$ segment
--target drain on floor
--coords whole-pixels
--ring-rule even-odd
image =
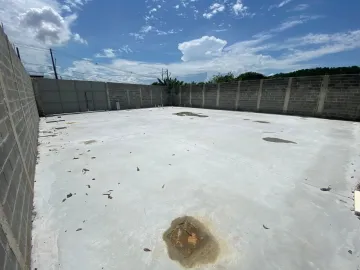
[[[181,116],[189,116],[204,117],[209,117],[206,115],[193,113],[191,112],[181,112],[177,113],[174,113],[174,115]]]
[[[200,265],[214,263],[218,257],[220,249],[219,245],[215,239],[204,225],[193,217],[185,216],[174,220],[171,224],[170,228],[163,234],[163,239],[166,243],[170,259],[177,261],[185,268],[191,268]]]
[[[297,143],[292,141],[280,139],[280,138],[271,137],[267,137],[262,139],[269,142],[280,143],[288,143],[297,144]]]

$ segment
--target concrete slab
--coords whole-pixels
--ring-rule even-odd
[[[182,269],[181,265],[169,258],[163,235],[177,217],[190,216],[201,222],[216,240],[221,250],[216,261],[208,265],[200,265],[200,269],[240,269],[244,270],[269,269],[357,269],[360,265],[360,222],[351,210],[353,206],[353,190],[360,173],[360,123],[238,112],[166,107],[139,110],[92,113],[61,116],[62,122],[45,123],[59,118],[42,119],[40,126],[39,162],[37,166],[35,189],[35,212],[33,239],[32,269],[92,270],[145,269]],[[191,112],[196,115],[184,116],[173,115],[180,112]],[[330,186],[329,192],[319,190]],[[197,238],[192,235],[189,239],[196,242]],[[196,117],[199,113],[209,117]]]

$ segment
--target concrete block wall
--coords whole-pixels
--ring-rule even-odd
[[[257,80],[253,80],[216,84],[194,85],[185,85],[180,87],[172,93],[176,96],[172,97],[175,106],[182,106],[201,107],[213,109],[218,109],[248,111],[270,113],[289,114],[303,116],[311,116],[349,120],[360,120],[360,74],[352,75],[333,75],[286,78],[280,78]]]
[[[280,78],[276,79],[265,80],[263,81],[259,110],[260,111],[278,113],[283,113],[283,107],[288,86],[288,78]]]
[[[30,269],[31,243],[31,232],[33,196],[33,189],[37,151],[37,145],[38,127],[39,119],[37,111],[34,93],[31,80],[17,56],[3,31],[0,26],[0,270],[9,270]]]
[[[36,95],[40,111],[46,115],[66,113],[105,110],[117,110],[117,101],[122,109],[129,109],[144,108],[158,106],[165,106],[170,104],[169,95],[167,87],[161,86],[114,83],[87,81],[57,80],[51,79],[37,78],[33,80],[33,85]]]
[[[237,110],[244,111],[256,111],[257,109],[259,90],[261,82],[262,81],[241,81],[240,83],[239,98],[237,106]],[[221,84],[220,91],[220,95],[222,86]]]
[[[167,88],[163,86],[149,85],[126,84],[114,83],[107,83],[108,87],[109,99],[110,105],[111,103],[110,109],[115,110],[117,109],[116,102],[119,102],[120,106],[120,109],[125,109],[146,108],[158,106],[165,106],[169,105],[169,94]]]
[[[302,77],[292,78],[290,93],[290,97],[288,105],[287,114],[299,115],[308,116],[313,116],[317,115],[317,111],[320,92],[323,80],[324,80],[324,76],[310,76],[308,77]]]
[[[348,75],[335,75],[329,77],[328,88],[325,99],[324,106],[322,114],[326,117],[345,118],[356,119],[360,119],[360,75],[356,76]]]
[[[108,105],[106,93],[106,87],[105,83],[92,81],[79,81],[65,80],[43,79],[37,79],[32,80],[38,104],[45,115],[64,113],[80,112],[100,110],[104,110],[108,109]]]

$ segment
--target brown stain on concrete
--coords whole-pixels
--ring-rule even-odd
[[[185,268],[192,268],[199,265],[210,264],[215,263],[220,253],[220,246],[214,237],[206,227],[201,222],[194,218],[189,216],[185,216],[173,220],[170,227],[163,235],[163,239],[166,243],[170,259],[177,261]]]

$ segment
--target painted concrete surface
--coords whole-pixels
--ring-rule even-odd
[[[360,221],[351,210],[354,204],[352,191],[360,177],[360,123],[251,113],[167,107],[126,111],[118,111],[67,115],[41,119],[39,157],[36,173],[32,268],[69,270],[76,269],[96,270],[135,269],[182,269],[180,265],[169,259],[162,235],[169,227],[172,220],[185,215],[192,216],[203,222],[219,242],[221,253],[216,263],[198,267],[202,269],[240,269],[245,270],[270,269],[360,269]],[[184,111],[203,114],[209,117],[179,116],[173,114]],[[319,189],[329,186],[331,190],[326,192]],[[293,143],[280,143],[282,139]],[[281,139],[270,141],[263,138]],[[144,248],[152,250],[145,253]],[[66,121],[46,123],[60,120]]]

